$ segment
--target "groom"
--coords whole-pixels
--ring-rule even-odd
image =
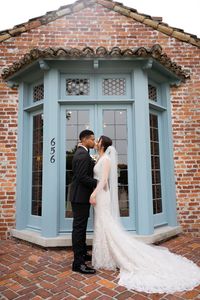
[[[97,184],[97,180],[93,178],[93,174],[94,162],[89,154],[89,149],[94,147],[95,143],[95,139],[93,131],[89,130],[85,130],[80,133],[79,137],[81,144],[77,149],[74,155],[72,163],[72,170],[73,174],[71,196],[71,202],[73,214],[72,246],[74,254],[74,259],[72,267],[72,271],[79,272],[85,274],[94,274],[95,270],[85,264],[85,261],[91,261],[91,256],[87,254],[86,241],[86,234],[87,224],[89,216],[90,205],[89,200],[91,194],[93,190]]]

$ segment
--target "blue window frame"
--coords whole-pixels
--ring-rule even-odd
[[[169,225],[176,225],[176,215],[175,188],[173,170],[173,158],[170,107],[170,90],[168,80],[161,82],[153,81],[138,63],[122,62],[101,62],[102,69],[91,70],[92,63],[84,61],[84,69],[77,63],[74,69],[72,60],[68,69],[58,63],[58,68],[50,68],[44,75],[44,81],[40,78],[32,83],[29,76],[29,82],[20,84],[19,140],[18,145],[18,164],[17,211],[21,213],[17,217],[17,229],[29,228],[40,230],[42,235],[46,237],[54,237],[60,234],[71,231],[71,223],[70,214],[65,213],[68,204],[65,200],[67,192],[66,187],[66,150],[71,151],[65,147],[75,142],[74,138],[84,125],[91,127],[98,136],[103,133],[110,135],[115,132],[114,138],[122,159],[125,154],[120,152],[125,149],[121,138],[124,131],[124,137],[127,128],[128,151],[127,168],[123,167],[120,171],[121,197],[124,201],[122,221],[128,230],[135,230],[140,234],[152,234],[154,226]],[[42,213],[32,214],[32,179],[31,175],[33,170],[32,156],[33,144],[33,121],[36,115],[44,116],[43,159],[42,167],[43,172],[42,179],[36,176],[42,183]],[[156,168],[152,168],[151,155],[156,157],[156,153],[151,152],[151,141],[150,124],[151,116],[156,119],[157,126],[154,132],[159,138],[153,142],[159,144],[159,176]],[[78,110],[84,112],[88,111],[89,117],[89,124],[83,124],[79,122],[71,124],[71,129],[67,131],[66,124],[66,112],[70,118],[70,112]],[[155,198],[153,194],[152,185],[161,187],[162,209],[153,209],[153,204],[159,197]],[[119,124],[116,115],[121,112],[127,119],[126,124]],[[110,121],[114,115],[113,123],[104,124],[106,113],[110,115]],[[88,229],[92,231],[92,217]],[[126,181],[128,179],[128,188],[126,189]],[[159,182],[155,183],[156,175]],[[64,72],[69,69],[69,74]],[[40,202],[40,196],[36,202]],[[152,178],[152,169],[154,173]]]

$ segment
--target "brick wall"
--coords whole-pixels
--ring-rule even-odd
[[[68,16],[56,20],[50,23],[31,30],[20,35],[9,39],[1,43],[0,52],[0,70],[4,67],[12,63],[20,58],[31,49],[35,47],[45,48],[50,47],[73,47],[82,48],[85,46],[95,47],[103,46],[109,49],[115,46],[122,48],[150,47],[156,43],[160,44],[169,57],[191,72],[191,79],[177,88],[172,88],[171,92],[172,98],[172,109],[174,153],[178,213],[180,222],[186,232],[196,235],[200,235],[200,171],[199,167],[200,163],[200,80],[199,76],[200,72],[200,49],[189,44],[179,41],[130,18],[119,14],[100,5],[96,4],[95,5]],[[0,232],[3,239],[9,237],[9,229],[15,226],[16,171],[17,111],[17,102],[18,94],[17,90],[10,89],[0,78],[0,135],[1,147],[0,152],[1,162],[0,183],[1,187],[0,192],[0,199],[1,203],[0,214]]]

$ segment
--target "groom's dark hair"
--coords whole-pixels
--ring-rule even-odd
[[[81,140],[86,137],[87,138],[91,136],[92,135],[94,135],[94,132],[90,130],[86,129],[87,130],[83,130],[79,135],[79,139]]]

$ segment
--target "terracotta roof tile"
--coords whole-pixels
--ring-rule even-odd
[[[114,47],[110,50],[104,47],[98,47],[96,50],[90,47],[86,47],[82,49],[72,48],[49,48],[45,49],[33,48],[30,52],[25,54],[20,60],[13,63],[10,67],[3,69],[2,74],[2,79],[7,79],[28,65],[40,59],[55,58],[72,58],[81,58],[85,57],[90,58],[100,58],[104,57],[117,58],[129,57],[131,58],[136,57],[153,58],[167,69],[173,73],[177,76],[183,81],[190,77],[187,72],[169,58],[166,53],[162,53],[162,47],[158,44],[154,44],[150,50],[144,47],[140,47],[135,49],[121,49],[118,47]]]
[[[141,24],[144,20],[146,18],[142,15],[135,12],[131,12],[130,14],[130,18],[131,17],[137,21],[141,22]]]
[[[159,22],[152,19],[146,18],[143,20],[143,23],[150,26],[155,29],[157,29],[159,24]]]
[[[157,28],[159,31],[168,35],[172,35],[173,31],[173,28],[170,27],[162,24],[159,24]]]
[[[0,43],[8,39],[13,36],[19,35],[24,32],[48,23],[56,19],[61,17],[81,10],[95,3],[97,3],[107,8],[115,11],[119,13],[132,18],[137,21],[145,24],[165,34],[173,37],[181,41],[189,43],[195,46],[200,47],[200,39],[196,35],[184,32],[183,30],[178,28],[172,27],[162,21],[162,18],[158,17],[154,17],[145,14],[139,13],[136,9],[128,7],[119,2],[117,2],[110,0],[80,0],[66,6],[62,6],[57,10],[48,12],[42,16],[30,19],[28,22],[20,24],[11,29],[5,30],[0,32]]]

